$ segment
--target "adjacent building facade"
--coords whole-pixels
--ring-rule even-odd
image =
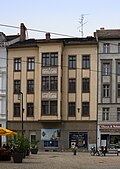
[[[15,35],[7,36],[2,32],[0,32],[0,127],[5,127],[5,128],[7,127],[6,123],[7,119],[6,118],[7,114],[6,110],[7,98],[7,85],[6,81],[7,75],[7,51],[6,49],[10,44],[17,43],[15,42],[19,41],[19,35]],[[6,137],[0,137],[0,145],[4,144],[5,142],[6,144]]]
[[[96,31],[96,37],[98,41],[98,129],[97,144],[98,148],[101,145],[105,145],[108,147],[112,144],[116,145],[120,145],[120,30],[105,30],[104,28]]]
[[[8,47],[8,100],[7,104],[8,118],[7,120],[9,129],[16,131],[21,131],[23,129],[24,134],[32,141],[36,140],[40,140],[39,147],[41,149],[68,149],[77,143],[81,148],[86,149],[96,144],[97,130],[97,61],[97,45],[96,38],[91,37],[83,38],[75,38],[53,39],[50,38],[50,34],[46,32],[46,39],[31,39],[25,40],[25,37],[19,42]],[[18,94],[22,94],[20,98],[18,98]]]

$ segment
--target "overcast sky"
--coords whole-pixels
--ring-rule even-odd
[[[70,36],[81,37],[80,26],[81,13],[82,14],[84,14],[84,23],[83,29],[84,37],[88,36],[92,36],[94,31],[96,31],[96,29],[101,29],[99,28],[104,27],[107,29],[120,29],[120,0],[1,0],[0,5],[0,24],[10,25],[15,26],[20,26],[20,23],[24,23],[27,28],[32,29],[40,30],[44,31],[70,35]],[[16,29],[0,26],[0,32],[4,32],[6,35],[15,34],[19,33],[19,29]],[[44,38],[44,34],[36,32],[28,31],[28,37],[30,38],[34,38],[38,39],[40,38]],[[52,37],[56,37],[56,36],[52,35]],[[57,36],[57,37],[61,37],[62,36]]]

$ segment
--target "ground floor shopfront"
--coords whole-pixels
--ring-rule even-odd
[[[120,124],[102,124],[98,125],[98,134],[97,139],[98,147],[103,145],[104,146],[110,147],[112,145],[116,146],[120,146]]]
[[[24,134],[31,140],[29,141],[39,140],[39,148],[47,150],[56,149],[64,150],[73,148],[76,143],[81,149],[89,149],[92,145],[96,145],[96,129],[97,129],[96,125],[96,121],[64,121],[60,122],[56,121],[51,122],[47,121],[41,121],[37,122],[24,122],[23,129],[24,127]],[[21,128],[21,122],[8,122],[8,125],[9,129],[16,131],[19,131]]]

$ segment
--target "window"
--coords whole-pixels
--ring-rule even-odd
[[[76,92],[76,79],[69,79],[68,89],[70,93],[72,92]]]
[[[50,60],[51,66],[57,66],[58,64],[58,53],[52,53],[50,54],[51,62]]]
[[[48,76],[44,76],[43,78],[42,76],[42,90],[49,90],[49,77]]]
[[[69,56],[69,69],[75,69],[76,67],[76,56]]]
[[[35,66],[35,63],[34,58],[28,58],[27,61],[27,70],[34,70]]]
[[[120,53],[120,43],[118,43],[118,53]]]
[[[46,90],[44,91],[49,90],[49,76],[43,76],[42,79],[42,89],[43,91]]]
[[[13,116],[15,117],[19,117],[20,115],[20,103],[14,103],[14,115]]]
[[[82,116],[89,116],[89,102],[82,102]]]
[[[43,76],[42,79],[42,90],[45,91],[50,90],[54,91],[52,90],[56,91],[58,88],[58,77],[56,76],[49,76],[51,77],[47,76]]]
[[[34,80],[27,80],[27,93],[34,93]]]
[[[21,84],[20,80],[14,80],[14,93],[17,94],[19,93],[17,92],[19,92],[21,88]]]
[[[89,69],[90,67],[90,56],[89,55],[86,55],[82,56],[82,68],[85,69]]]
[[[27,103],[27,116],[29,117],[34,116],[34,104],[32,103]]]
[[[41,111],[42,115],[57,115],[57,101],[42,101],[42,107]]]
[[[120,62],[117,62],[117,75],[120,75]]]
[[[103,46],[103,53],[110,53],[110,44],[108,43],[104,43]]]
[[[102,111],[102,120],[104,121],[105,120],[109,120],[109,108],[103,108]]]
[[[54,140],[49,140],[51,141],[44,141],[44,147],[52,147],[50,148],[55,147],[57,148],[58,146],[58,141]]]
[[[117,97],[120,97],[120,83],[118,83],[117,86]]]
[[[82,81],[82,92],[89,92],[90,90],[90,79],[88,78],[83,78]]]
[[[30,135],[30,142],[32,143],[33,141],[33,144],[36,140],[36,135]]]
[[[104,84],[103,87],[103,97],[110,97],[110,85],[108,84]]]
[[[75,102],[69,102],[68,105],[68,116],[70,117],[74,117],[76,114],[76,106]]]
[[[50,90],[57,90],[58,86],[58,77],[54,76],[51,76],[50,79]]]
[[[57,101],[50,101],[50,114],[53,115],[57,115]]]
[[[110,63],[102,63],[102,75],[110,75]]]
[[[43,67],[50,66],[57,66],[58,64],[58,53],[54,52],[56,53],[53,52],[51,53],[42,53],[42,65]]]
[[[42,110],[41,111],[42,115],[49,115],[49,102],[47,101],[42,101]]]
[[[15,58],[14,61],[14,71],[20,71],[21,69],[21,58]]]
[[[120,121],[120,107],[118,108],[117,109],[117,120]]]

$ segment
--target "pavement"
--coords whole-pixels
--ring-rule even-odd
[[[14,163],[12,158],[11,161],[0,161],[0,169],[120,169],[120,156],[118,156],[115,154],[108,155],[108,154],[104,157],[94,156],[90,156],[90,154],[89,153],[77,152],[77,154],[73,156],[73,152],[38,152],[38,154],[30,154],[30,156],[27,156],[24,158],[22,163]]]

